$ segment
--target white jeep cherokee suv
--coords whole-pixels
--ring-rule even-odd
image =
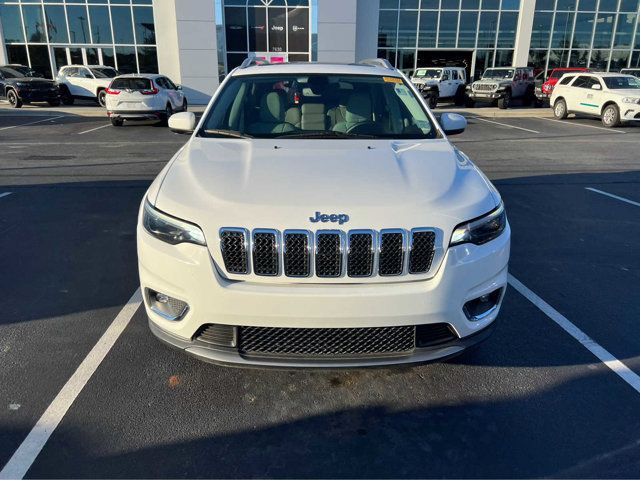
[[[602,124],[606,127],[618,127],[622,122],[640,121],[640,79],[631,75],[627,75],[616,73],[600,73],[593,72],[577,74],[573,73],[563,75],[554,89],[550,100],[556,118],[565,119],[571,113],[585,114],[601,118]]]
[[[304,63],[254,66],[248,59],[222,82],[197,126],[192,112],[176,113],[168,123],[174,131],[193,132],[189,141],[162,170],[145,195],[140,208],[137,235],[141,288],[151,331],[163,341],[204,360],[224,364],[296,367],[347,367],[420,362],[453,356],[490,335],[505,292],[510,245],[510,230],[499,193],[477,167],[447,140],[446,134],[461,133],[467,124],[462,116],[444,113],[439,124],[408,79],[381,59],[361,65],[336,65]]]
[[[105,107],[105,102],[106,90],[112,80],[118,73],[114,68],[102,65],[69,65],[61,68],[58,73],[56,81],[60,87],[61,97],[62,102],[66,105],[70,105],[74,103],[75,99],[91,99],[97,101],[101,106]]]

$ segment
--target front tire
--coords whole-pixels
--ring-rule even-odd
[[[48,104],[53,107],[57,107],[60,106],[60,102],[61,103],[59,99],[55,99],[57,100],[50,100],[49,99]]]
[[[111,124],[116,127],[121,127],[123,124],[123,120],[121,119],[111,118]]]
[[[474,100],[470,98],[466,98],[465,102],[465,106],[468,108],[474,108],[475,106],[475,102]]]
[[[497,104],[499,109],[508,109],[511,103],[511,92],[507,91],[503,97],[498,100]]]
[[[104,108],[106,108],[106,90],[100,90],[97,95],[97,101],[100,106]]]
[[[455,96],[454,97],[454,105],[457,106],[463,106],[465,102],[465,87],[462,85],[460,85],[456,92]]]
[[[169,119],[173,114],[173,110],[170,104],[167,104],[162,120],[161,124],[168,127],[168,123]]]
[[[22,107],[23,103],[14,90],[9,90],[7,93],[7,99],[12,109],[13,108],[18,108]]]
[[[184,98],[183,101],[182,107],[182,111],[184,112],[188,111],[188,103],[186,98]]]
[[[73,96],[71,94],[68,88],[64,85],[63,84],[60,88],[60,90],[61,100],[63,105],[73,105],[75,100]]]
[[[619,108],[614,104],[606,106],[602,113],[601,120],[604,127],[610,128],[614,128],[620,126],[620,115]]]
[[[564,99],[560,99],[555,102],[554,107],[554,115],[556,119],[562,120],[567,118],[568,114],[567,107],[566,103]]]
[[[435,109],[437,105],[438,101],[438,96],[439,95],[435,94],[431,96],[430,96],[428,100],[428,105],[431,110]]]

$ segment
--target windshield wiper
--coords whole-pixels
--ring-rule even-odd
[[[204,134],[209,135],[221,136],[233,138],[253,138],[252,136],[235,131],[222,129],[205,129],[200,131],[204,133]]]
[[[343,139],[349,138],[372,139],[379,138],[375,135],[363,134],[354,134],[342,132],[334,131],[322,131],[320,132],[303,132],[289,133],[277,136],[276,138],[338,138]]]

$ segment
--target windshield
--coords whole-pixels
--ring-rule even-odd
[[[514,75],[514,69],[487,69],[484,73],[482,79],[511,79]]]
[[[30,68],[26,66],[21,66],[15,65],[10,67],[13,70],[17,72],[22,76],[27,77],[34,77],[35,75],[35,71]]]
[[[422,78],[432,79],[436,79],[440,77],[442,73],[442,69],[420,69],[415,72],[415,77]]]
[[[1,69],[0,67],[0,72],[5,79],[16,78],[21,78],[26,76],[15,68],[13,67],[2,67]]]
[[[117,77],[118,73],[115,69],[107,67],[101,67],[99,68],[92,68],[90,69],[96,78],[112,78]]]
[[[264,138],[434,138],[436,130],[423,106],[401,78],[366,75],[350,75],[328,74],[318,75],[291,74],[287,75],[252,75],[232,77],[225,85],[204,122],[199,136],[242,136]]]
[[[609,89],[640,89],[640,79],[632,76],[617,76],[615,77],[603,77],[603,80]]]

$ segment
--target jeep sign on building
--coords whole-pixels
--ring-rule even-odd
[[[61,66],[69,64],[103,64],[115,67],[122,72],[161,72],[185,87],[185,92],[192,103],[205,102],[223,77],[250,54],[273,63],[311,60],[347,63],[365,58],[383,57],[407,73],[421,67],[464,67],[471,81],[487,68],[531,66],[535,72],[562,67],[586,67],[607,72],[640,66],[640,29],[638,25],[639,0],[65,0],[0,0],[0,64],[13,63],[28,65],[44,77],[53,78]]]

